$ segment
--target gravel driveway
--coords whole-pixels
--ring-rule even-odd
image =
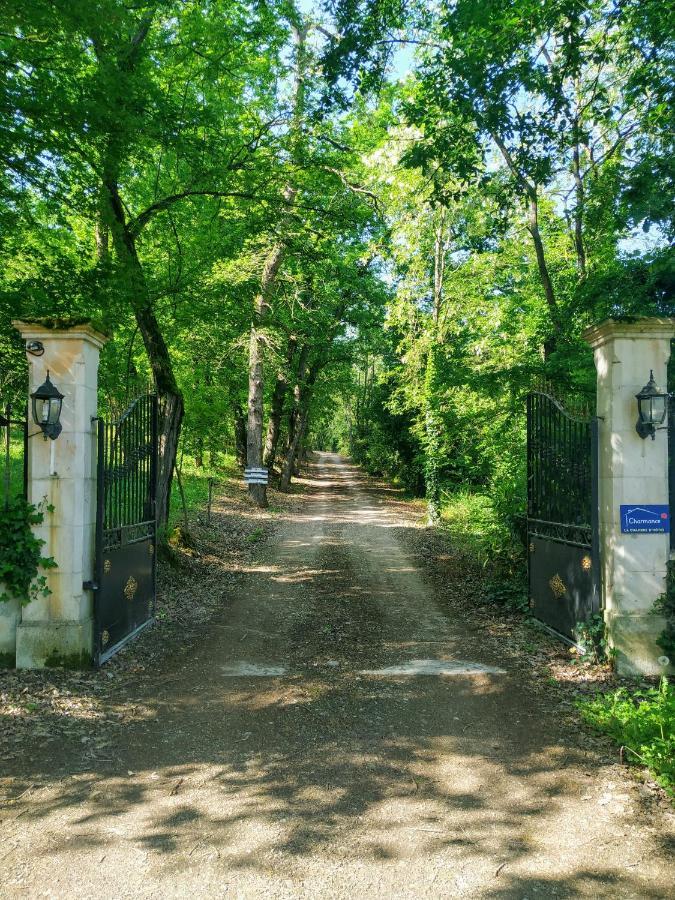
[[[216,615],[197,649],[178,645],[135,699],[141,713],[117,733],[97,763],[84,765],[72,742],[15,781],[16,801],[3,811],[0,850],[0,897],[18,897],[515,898],[557,897],[660,898],[673,897],[673,816],[666,811],[646,812],[639,785],[568,729],[529,674],[514,664],[499,641],[449,611],[425,578],[422,553],[412,553],[406,535],[419,538],[420,520],[406,520],[405,506],[370,486],[361,472],[337,455],[320,454],[304,498],[286,518],[259,560],[242,572],[231,604]]]

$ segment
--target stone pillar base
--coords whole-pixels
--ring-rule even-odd
[[[58,667],[78,669],[91,667],[93,651],[93,619],[82,621],[65,621],[23,622],[18,625],[16,631],[16,668],[31,668]]]
[[[615,615],[607,618],[608,627],[611,643],[616,653],[616,669],[619,675],[640,675],[659,676],[673,671],[673,659],[666,668],[657,661],[665,655],[656,642],[665,627],[665,617],[658,615]]]
[[[13,668],[15,664],[16,630],[21,617],[21,606],[15,598],[10,597],[9,599],[0,599],[0,667]],[[0,584],[0,597],[4,592],[4,588]]]

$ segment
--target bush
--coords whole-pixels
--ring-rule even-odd
[[[655,778],[671,795],[675,797],[675,691],[664,676],[658,688],[633,692],[623,689],[579,703],[584,720],[600,731],[609,735],[626,750],[629,761],[647,766]]]
[[[517,537],[510,522],[496,510],[493,498],[486,493],[463,490],[457,490],[451,493],[442,491],[441,524],[449,533],[455,545],[477,559],[484,568],[489,567],[498,576],[521,576],[525,570],[525,560],[524,547]]]

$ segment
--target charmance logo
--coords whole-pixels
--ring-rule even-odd
[[[649,510],[639,507],[627,510],[627,521],[631,524],[660,524],[660,520],[666,520],[668,517],[667,513],[663,512],[658,514]],[[634,514],[644,514],[649,518],[637,518]]]

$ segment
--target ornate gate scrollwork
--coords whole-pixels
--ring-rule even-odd
[[[534,616],[565,639],[575,641],[577,624],[588,620],[600,608],[597,467],[597,418],[582,419],[569,415],[555,399],[544,393],[532,392],[527,400],[528,509],[527,518],[528,572],[530,604]]]
[[[150,394],[135,400],[118,421],[110,424],[98,419],[98,471],[95,583],[95,660],[100,666],[153,619],[155,602],[155,543],[156,539],[155,500],[157,465],[157,397]]]

